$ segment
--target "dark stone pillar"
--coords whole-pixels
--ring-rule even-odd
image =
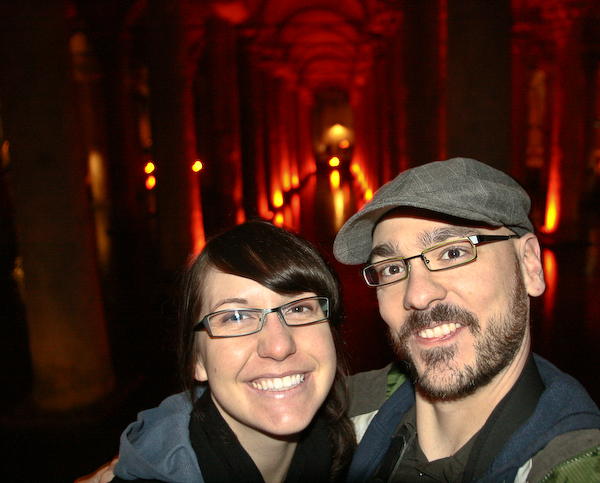
[[[198,176],[191,168],[196,158],[196,141],[194,119],[192,81],[195,70],[195,60],[189,56],[191,50],[185,39],[185,13],[179,0],[151,0],[148,5],[150,29],[150,66],[149,73],[150,99],[153,139],[152,151],[157,167],[157,206],[161,255],[163,266],[167,273],[172,273],[182,268],[191,252],[200,248],[204,240]]]
[[[34,378],[33,396],[40,406],[51,409],[66,409],[90,403],[108,394],[114,386],[96,260],[87,181],[87,153],[82,149],[81,132],[75,122],[72,74],[69,56],[69,41],[64,2],[3,2],[0,11],[0,51],[4,53],[0,68],[0,87],[5,135],[11,146],[10,155],[11,184],[13,189],[19,253],[23,261],[25,301]]]
[[[448,0],[447,87],[446,127],[447,133],[447,157],[461,156],[474,158],[501,169],[508,170],[510,166],[510,43],[511,28],[510,2],[505,1]]]
[[[203,150],[206,154],[206,167],[202,174],[202,197],[204,201],[204,216],[206,231],[208,236],[235,225],[245,217],[242,205],[243,193],[241,159],[238,94],[236,29],[221,19],[209,19],[206,26],[206,49],[199,65],[200,74],[203,78],[203,91],[199,92],[199,103],[203,103],[202,110],[204,116],[203,129],[199,134],[202,139]]]
[[[402,66],[402,74],[406,86],[405,103],[405,155],[410,166],[415,166],[432,161],[442,159],[445,154],[445,127],[443,123],[444,89],[442,76],[445,76],[445,59],[442,55],[444,48],[443,32],[446,27],[439,0],[423,2],[406,2],[404,6],[403,37],[402,53],[404,62],[395,64]]]

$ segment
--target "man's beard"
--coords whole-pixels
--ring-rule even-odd
[[[426,312],[414,312],[407,316],[399,332],[390,334],[395,350],[405,360],[407,373],[421,394],[432,399],[453,400],[472,394],[477,389],[486,385],[513,361],[522,344],[528,326],[527,321],[529,315],[528,296],[520,270],[517,265],[515,286],[512,291],[509,309],[505,315],[493,315],[488,318],[486,331],[483,332],[477,316],[466,309],[450,304],[439,304]],[[411,336],[419,330],[429,327],[433,324],[455,322],[467,328],[475,338],[474,349],[476,358],[474,364],[462,367],[454,360],[458,352],[457,344],[418,351],[424,367],[420,374],[416,368],[413,355],[410,351],[408,342]]]

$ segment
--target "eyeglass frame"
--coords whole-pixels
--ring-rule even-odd
[[[266,315],[274,312],[278,314],[281,321],[288,327],[301,327],[319,323],[329,319],[330,313],[330,302],[329,297],[323,296],[310,296],[288,302],[278,307],[269,309],[245,308],[236,307],[238,308],[227,309],[207,314],[198,322],[193,326],[193,332],[206,330],[211,337],[216,338],[224,338],[241,337],[259,332],[263,329]],[[247,333],[230,335],[213,335],[208,320],[210,317],[227,312],[234,312],[237,311],[250,311],[261,312],[260,321],[260,325],[258,329]],[[316,299],[325,316],[324,318],[318,320],[300,324],[288,324],[282,311],[286,306],[295,304],[303,301]]]
[[[432,272],[442,271],[460,267],[477,260],[477,246],[486,243],[492,243],[500,241],[504,241],[515,238],[520,238],[519,235],[513,234],[511,235],[473,235],[452,240],[437,244],[423,251],[418,255],[407,257],[395,257],[368,264],[362,268],[362,272],[363,278],[367,285],[371,287],[380,287],[390,285],[407,279],[409,276],[411,264],[406,262],[418,258],[420,258],[428,270]],[[472,258],[456,265],[437,269],[432,269],[429,265],[429,261],[425,256],[426,253],[434,250],[440,247],[462,241],[469,241],[475,250]],[[374,266],[385,263],[393,262],[394,261],[403,261],[406,267],[405,276],[397,280],[381,284],[373,284],[369,282],[366,271]]]

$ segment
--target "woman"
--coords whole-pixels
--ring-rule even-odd
[[[340,392],[344,373],[339,352],[340,342],[338,328],[342,318],[342,306],[337,278],[316,250],[304,240],[266,222],[252,221],[238,226],[212,239],[185,272],[180,322],[180,367],[187,393],[170,397],[157,408],[140,414],[140,418],[127,429],[121,439],[120,458],[115,468],[116,481],[136,479],[173,482],[319,482],[342,481],[356,443],[352,426],[343,409]]]

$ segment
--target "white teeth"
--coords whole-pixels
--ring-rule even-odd
[[[444,324],[437,326],[432,329],[428,328],[418,332],[419,337],[427,339],[434,338],[438,338],[456,331],[462,325],[458,323],[450,323],[448,324]]]
[[[297,374],[290,376],[286,376],[282,378],[265,379],[259,382],[255,381],[252,381],[252,386],[257,389],[267,391],[277,391],[289,389],[298,385],[303,382],[305,378],[305,374]]]

